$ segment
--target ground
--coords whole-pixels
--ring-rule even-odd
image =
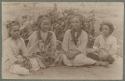
[[[72,67],[62,66],[52,67],[42,70],[41,73],[35,74],[34,75],[22,76],[12,75],[6,78],[13,79],[11,78],[22,79],[63,79],[66,80],[64,79],[72,80],[77,79],[81,80],[79,79],[86,80],[108,80],[106,79],[111,80],[115,80],[122,79],[123,70],[121,69],[123,69],[122,66],[123,64],[121,56],[120,58],[117,58],[117,61],[114,61],[116,62],[108,67],[93,66],[89,67]]]

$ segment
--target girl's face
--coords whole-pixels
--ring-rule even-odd
[[[73,17],[75,18],[72,18],[70,22],[71,22],[71,28],[75,30],[81,29],[80,28],[81,24],[79,18],[77,17]]]
[[[110,30],[108,26],[107,25],[103,25],[102,30],[102,34],[105,36],[109,36]]]
[[[50,26],[50,19],[49,21],[46,17],[46,19],[42,20],[40,26],[40,27],[43,32],[47,32],[49,30]]]
[[[14,25],[10,31],[10,34],[13,39],[18,39],[20,37],[20,33],[19,28],[21,28],[17,25]]]

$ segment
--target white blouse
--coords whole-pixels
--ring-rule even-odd
[[[67,30],[65,33],[63,41],[62,46],[65,52],[66,51],[67,52],[72,49],[76,49],[83,53],[84,52],[85,54],[85,50],[87,45],[88,40],[88,36],[86,32],[82,30],[82,32],[78,39],[78,42],[76,46],[72,40],[71,31],[72,30]]]
[[[95,42],[93,48],[98,49],[99,48],[103,48],[107,50],[108,50],[109,54],[112,54],[110,55],[115,54],[117,53],[117,41],[115,37],[111,35],[107,38],[105,40],[104,37],[101,35],[99,35],[95,40]]]

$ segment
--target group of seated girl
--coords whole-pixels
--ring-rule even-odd
[[[47,15],[43,15],[38,17],[37,22],[38,30],[33,32],[28,39],[29,41],[26,47],[24,41],[20,36],[20,26],[19,22],[15,21],[13,21],[7,25],[7,27],[9,34],[9,38],[4,41],[3,46],[3,50],[2,61],[3,65],[2,69],[3,73],[10,72],[10,73],[19,74],[29,74],[31,73],[41,71],[39,70],[44,69],[51,66],[55,66],[59,63],[61,63],[66,66],[77,66],[96,65],[108,65],[113,63],[115,59],[114,58],[113,56],[116,52],[117,47],[117,43],[116,39],[112,34],[114,30],[113,24],[108,22],[103,22],[100,26],[100,34],[95,40],[95,42],[93,48],[87,48],[88,38],[88,34],[82,29],[81,29],[83,21],[82,22],[83,17],[81,15],[77,15],[75,14],[70,18],[69,23],[71,27],[65,32],[62,44],[62,48],[61,50],[57,50],[57,43],[56,36],[53,31],[49,31],[51,26],[51,22],[48,16]]]

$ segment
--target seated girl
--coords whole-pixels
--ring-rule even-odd
[[[17,55],[19,56],[15,56],[17,57],[17,61],[16,61],[12,64],[10,68],[10,72],[16,74],[21,75],[25,75],[30,74],[31,64],[30,66],[30,61],[25,57],[21,55]]]
[[[117,40],[116,39],[112,34],[114,30],[114,27],[112,23],[107,22],[103,22],[100,26],[100,30],[101,34],[96,38],[94,44],[93,49],[88,50],[88,55],[87,56],[92,58],[103,63],[105,65],[112,64],[115,60],[113,56],[117,53]]]
[[[58,59],[59,62],[61,60],[62,61],[64,65],[69,66],[78,66],[91,65],[95,64],[95,61],[92,59],[87,57],[86,54],[86,48],[88,40],[88,36],[86,32],[80,28],[84,25],[82,25],[83,21],[82,22],[83,17],[80,15],[76,14],[71,17],[70,22],[71,29],[68,29],[65,33],[62,45],[62,47],[64,51],[64,52],[61,53],[63,54],[59,54]]]
[[[54,59],[55,59],[56,43],[56,38],[55,34],[51,31],[49,30],[51,26],[51,22],[48,15],[41,15],[43,16],[39,16],[37,22],[38,30],[36,31],[32,34],[31,35],[29,38],[28,48],[30,56],[34,58],[37,58],[37,60],[39,64],[41,67],[41,68],[45,68],[53,63]]]
[[[29,64],[27,64],[26,67],[22,67],[18,68],[13,68],[14,69],[12,72],[12,69],[11,67],[13,66],[13,63],[14,65],[16,61],[20,59],[17,57],[17,56],[21,54],[22,56],[26,57],[27,55],[27,51],[24,41],[20,36],[20,34],[19,30],[20,26],[19,22],[15,21],[13,21],[8,24],[7,25],[8,32],[9,36],[9,38],[8,38],[4,41],[3,42],[3,46],[2,61],[3,76],[4,74],[8,74],[9,72],[13,73],[13,72],[14,71],[15,75],[17,71],[17,74],[24,74],[29,74],[29,68],[25,68],[28,67],[30,67]],[[20,73],[19,73],[19,69],[20,69],[22,68],[23,71],[20,71]],[[26,62],[28,63],[30,62]]]

